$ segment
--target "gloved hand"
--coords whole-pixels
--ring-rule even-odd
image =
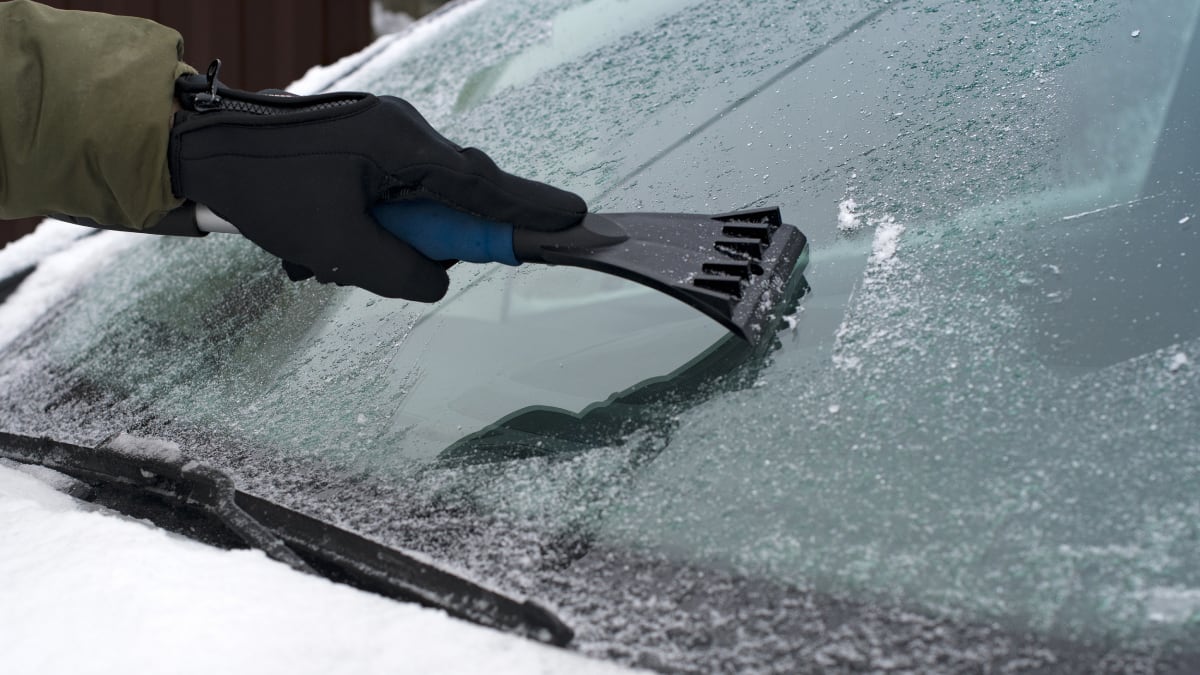
[[[586,213],[586,204],[577,195],[501,171],[481,150],[458,147],[435,131],[410,104],[398,98],[360,93],[336,93],[311,96],[292,96],[229,90],[217,81],[218,61],[203,75],[183,77],[177,83],[177,95],[184,110],[177,112],[171,134],[169,162],[174,194],[207,206],[264,249],[281,258],[293,279],[310,270],[320,281],[357,286],[383,296],[433,302],[443,296],[449,283],[444,264],[429,260],[378,225],[368,211],[375,203],[413,198],[433,199],[473,215],[534,230],[559,230],[575,225]]]

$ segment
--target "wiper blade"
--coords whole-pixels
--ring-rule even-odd
[[[94,448],[0,431],[0,458],[46,467],[88,483],[112,485],[161,498],[203,512],[220,523],[246,545],[263,551],[271,558],[297,569],[399,600],[411,601],[443,610],[458,618],[562,647],[570,642],[575,633],[549,609],[528,600],[519,600],[487,588],[426,561],[254,495],[238,490],[229,474],[186,457],[173,442],[120,434]]]

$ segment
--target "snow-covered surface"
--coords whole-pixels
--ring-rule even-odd
[[[903,225],[895,221],[894,217],[886,216],[875,223],[875,234],[869,263],[873,265],[887,265],[895,258],[899,245],[900,238],[905,229]]]
[[[54,220],[45,220],[30,234],[0,247],[0,279],[6,278],[21,271],[41,259],[68,246],[80,237],[94,230]]]
[[[301,95],[308,95],[317,93],[322,91],[372,58],[394,40],[395,36],[387,35],[379,38],[371,45],[360,51],[346,56],[331,64],[313,66],[302,76],[287,87],[288,91]]]
[[[384,20],[384,24],[377,24],[376,30],[383,28],[392,32],[382,35],[370,46],[356,54],[348,56],[333,64],[313,68],[288,89],[296,93],[313,93],[354,72],[356,81],[368,80],[388,71],[396,60],[435,39],[467,18],[483,3],[478,0],[466,0],[451,4],[418,21],[405,24],[393,14],[389,15],[390,23],[377,13],[374,20]]]
[[[838,230],[844,232],[850,232],[858,230],[862,225],[861,217],[857,211],[858,205],[854,198],[849,197],[838,203]]]
[[[376,2],[372,4],[372,28],[379,36],[372,44],[358,52],[346,56],[331,64],[314,66],[286,89],[297,94],[305,95],[319,92],[359,69],[371,70],[371,62],[380,62],[383,69],[398,55],[411,50],[435,37],[456,24],[469,13],[468,8],[474,6],[477,2],[460,2],[417,22],[404,13],[388,11]],[[386,54],[385,58],[380,59],[381,54]]]
[[[397,673],[611,673],[624,669],[450,618],[442,612],[394,601],[293,571],[255,551],[223,551],[171,535],[137,521],[87,507],[24,471],[0,464],[0,658],[0,670],[15,675],[27,673],[128,673],[130,660],[175,673]]]
[[[83,235],[92,232],[88,228],[46,219],[33,233],[10,244],[0,251],[0,280],[37,262],[36,269],[0,307],[0,348],[28,328],[48,309],[64,298],[80,283],[118,253],[142,240],[145,235],[117,232],[104,232],[82,239]]]
[[[178,462],[182,457],[181,449],[177,443],[165,439],[141,437],[125,433],[121,433],[107,442],[107,446],[127,456],[155,459],[171,463]]]

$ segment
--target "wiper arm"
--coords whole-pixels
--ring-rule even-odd
[[[218,521],[246,545],[263,551],[271,558],[297,569],[396,599],[415,602],[443,610],[456,617],[554,645],[566,645],[574,636],[573,630],[549,610],[529,600],[517,600],[414,557],[257,496],[238,490],[229,474],[187,458],[174,443],[120,434],[92,448],[54,440],[0,432],[0,457],[18,462],[43,466],[91,484],[108,484],[156,496],[196,509]]]

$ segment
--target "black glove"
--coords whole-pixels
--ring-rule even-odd
[[[223,87],[216,79],[219,61],[205,75],[186,76],[177,82],[177,95],[184,110],[176,114],[170,145],[170,170],[174,194],[207,206],[257,244],[288,263],[289,277],[303,277],[307,268],[321,281],[357,286],[383,296],[433,302],[444,295],[448,282],[444,264],[429,260],[378,225],[368,211],[379,202],[416,198],[433,199],[473,215],[534,230],[559,230],[575,225],[586,213],[586,204],[577,195],[501,171],[482,151],[457,146],[437,133],[410,104],[398,98],[360,93],[338,93],[304,96],[244,92]]]

